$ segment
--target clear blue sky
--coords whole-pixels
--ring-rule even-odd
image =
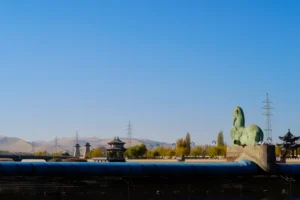
[[[0,2],[1,37],[0,35],[0,135],[20,137],[29,140],[52,139],[56,136],[61,137],[74,136],[77,129],[81,136],[97,136],[103,138],[117,136],[126,137],[125,127],[130,119],[133,124],[133,137],[172,142],[190,132],[194,143],[211,143],[216,137],[219,130],[223,130],[228,142],[230,129],[232,125],[232,111],[237,104],[243,108],[246,116],[246,126],[253,122],[264,128],[264,121],[261,108],[267,91],[274,103],[273,136],[277,141],[278,136],[286,133],[288,128],[296,135],[300,135],[300,67],[300,11],[300,1],[294,1],[205,1],[164,1],[160,0],[144,1],[74,1],[13,1]]]

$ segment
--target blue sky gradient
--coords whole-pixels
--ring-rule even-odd
[[[283,2],[279,1],[163,1],[156,0],[150,1],[57,1],[53,1],[8,1],[0,3],[0,27],[1,31],[0,44],[0,134],[19,137],[29,140],[52,139],[56,136],[61,137],[73,137],[78,129],[80,136],[97,136],[103,138],[116,136],[125,137],[127,124],[130,119],[133,124],[133,137],[172,142],[190,132],[193,141],[198,144],[209,143],[215,139],[219,130],[223,130],[228,144],[230,129],[232,125],[232,111],[237,104],[243,108],[246,116],[246,125],[254,123],[264,128],[264,120],[261,108],[267,91],[274,104],[273,119],[273,138],[277,141],[278,136],[286,133],[288,128],[296,135],[300,135],[300,94],[298,88],[300,84],[300,42],[299,38],[300,32],[300,1]]]

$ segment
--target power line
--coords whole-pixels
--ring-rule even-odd
[[[271,111],[273,108],[271,106],[272,102],[269,100],[269,96],[267,92],[266,96],[266,100],[263,101],[264,105],[262,109],[264,110],[263,114],[265,117],[265,142],[268,144],[272,144],[272,129],[271,118],[272,114]]]

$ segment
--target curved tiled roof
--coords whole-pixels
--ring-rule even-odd
[[[126,144],[124,142],[119,139],[119,137],[115,137],[114,140],[113,140],[107,144]]]
[[[279,136],[279,140],[280,138],[281,140],[289,142],[298,140],[299,138],[300,140],[300,137],[297,137],[293,135],[290,131],[290,129],[288,129],[288,132],[283,136]]]

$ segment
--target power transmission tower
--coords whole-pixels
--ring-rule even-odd
[[[55,142],[55,153],[59,152],[58,151],[58,139],[56,135]]]
[[[127,132],[129,140],[129,147],[131,147],[131,142],[132,132],[132,128],[130,120],[127,128]]]
[[[267,92],[266,96],[266,100],[263,101],[264,105],[262,109],[264,110],[263,114],[265,117],[265,126],[266,126],[264,130],[265,130],[265,142],[268,144],[272,144],[272,131],[271,118],[272,114],[271,111],[273,108],[271,107],[271,103],[273,103],[269,100],[269,96]]]
[[[32,143],[32,150],[33,154],[35,154],[35,150],[34,141]]]

